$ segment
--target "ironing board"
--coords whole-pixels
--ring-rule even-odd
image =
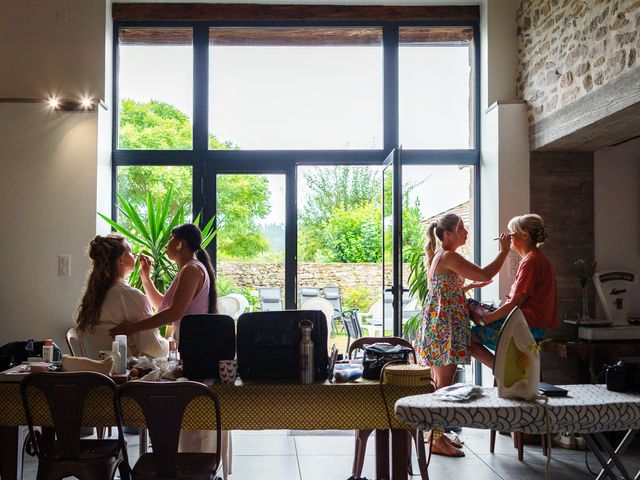
[[[598,479],[606,477],[617,479],[612,467],[616,466],[625,480],[640,479],[640,471],[634,478],[628,473],[619,458],[631,442],[640,428],[640,394],[614,392],[607,390],[605,385],[569,385],[561,387],[569,391],[568,397],[550,397],[545,405],[544,399],[531,402],[498,398],[496,388],[485,388],[483,397],[464,403],[445,402],[427,394],[400,398],[395,405],[395,414],[398,419],[419,429],[426,430],[436,427],[455,426],[537,434],[552,433],[581,433],[602,467]],[[611,445],[603,433],[611,431],[627,431],[626,435],[616,448]]]

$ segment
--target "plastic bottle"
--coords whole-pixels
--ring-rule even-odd
[[[300,366],[300,384],[311,384],[314,380],[314,344],[311,338],[311,332],[313,328],[313,323],[309,320],[303,320],[298,324],[301,331],[301,337],[299,354]]]
[[[171,336],[169,339],[169,348],[168,361],[176,361],[178,360],[177,351],[177,345],[175,339]]]
[[[119,345],[119,352],[120,356],[119,365],[119,373],[127,373],[127,358],[128,354],[127,349],[127,335],[115,335],[115,341],[117,341]]]
[[[120,374],[125,373],[121,369],[120,345],[118,341],[112,341],[112,350],[111,355],[113,359],[113,363],[112,372],[114,374]]]
[[[52,339],[45,339],[44,342],[42,349],[42,358],[44,362],[47,362],[52,363],[53,361],[53,343]]]

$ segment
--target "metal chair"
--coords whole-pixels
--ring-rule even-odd
[[[99,479],[112,480],[116,469],[120,468],[121,478],[129,479],[126,458],[126,448],[121,424],[118,422],[119,438],[114,440],[85,440],[80,438],[81,426],[97,426],[88,424],[93,403],[91,399],[103,394],[113,398],[116,388],[115,383],[107,376],[92,372],[53,373],[37,372],[26,376],[21,385],[21,395],[30,435],[35,452],[39,460],[37,476],[38,480],[55,480],[72,475],[80,479]],[[42,435],[34,430],[34,425],[46,425],[52,420],[56,440],[45,442]],[[48,408],[42,411],[42,398]]]
[[[337,331],[336,321],[338,321],[342,318],[343,312],[339,287],[335,286],[327,286],[322,288],[322,292],[325,299],[329,301],[333,306],[333,315],[331,319],[333,331]],[[337,324],[341,326],[340,322]]]
[[[263,287],[258,289],[258,293],[261,303],[262,311],[279,311],[283,310],[283,307],[281,293],[281,289],[276,287]]]
[[[119,421],[119,429],[122,424],[122,404],[135,404],[142,410],[153,447],[153,452],[143,454],[138,460],[132,470],[132,479],[151,479],[164,478],[198,480],[210,480],[215,477],[220,467],[221,459],[221,444],[222,438],[220,405],[217,395],[202,383],[188,381],[160,383],[158,382],[129,382],[118,388],[115,397],[115,406]],[[198,453],[192,452],[178,453],[178,446],[182,422],[188,405],[193,401],[202,407],[202,401],[207,402],[215,414],[216,453]]]
[[[348,309],[343,311],[343,314],[341,319],[344,327],[344,329],[347,334],[347,339],[346,350],[349,351],[351,340],[357,340],[363,336],[362,328],[357,315],[358,311],[357,309]]]
[[[70,352],[74,356],[86,356],[86,351],[82,339],[80,335],[75,327],[70,327],[67,331],[65,335],[66,342]]]
[[[357,339],[347,348],[349,360],[355,350],[363,349],[365,345],[380,342],[385,342],[394,345],[406,346],[412,349],[413,362],[417,364],[417,358],[415,350],[410,341],[400,337],[362,337]],[[361,477],[364,464],[367,441],[373,430],[357,430],[355,433],[355,444],[354,461],[352,471],[353,478],[359,478]],[[412,430],[407,432],[412,436],[415,444],[419,469],[422,480],[429,480],[428,476],[424,441],[424,437],[422,431],[414,431]],[[410,442],[408,447],[411,448]],[[409,463],[409,469],[411,468]]]
[[[320,288],[314,287],[300,287],[298,290],[298,308],[302,309],[302,304],[303,306],[306,301],[321,297],[320,296]]]

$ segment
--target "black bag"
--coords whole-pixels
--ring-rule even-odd
[[[219,368],[218,364],[220,360],[234,360],[236,344],[234,320],[227,315],[211,314],[194,314],[184,316],[180,325],[179,350],[183,365],[183,375],[190,379],[219,379]]]
[[[394,345],[384,342],[378,342],[373,344],[364,346],[363,365],[363,378],[373,380],[378,380],[382,369],[385,364],[394,361],[401,361],[404,363],[409,363],[409,355],[412,353],[413,349],[409,347],[400,345]]]
[[[282,379],[299,380],[299,345],[301,338],[299,324],[300,320],[310,320],[313,324],[311,338],[314,344],[314,377],[316,381],[326,380],[328,363],[327,338],[328,334],[326,317],[321,311],[286,310],[280,311],[243,313],[239,318],[237,326],[237,353],[239,373],[242,379]]]
[[[17,341],[8,343],[0,347],[0,372],[13,366],[19,365],[30,357],[41,357],[42,353],[43,341],[35,341],[32,339],[25,341]],[[53,361],[60,361],[62,357],[60,348],[53,342]]]

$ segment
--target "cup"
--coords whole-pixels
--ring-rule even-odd
[[[234,384],[237,372],[237,362],[234,358],[234,360],[219,360],[219,374],[221,382],[227,384]]]

